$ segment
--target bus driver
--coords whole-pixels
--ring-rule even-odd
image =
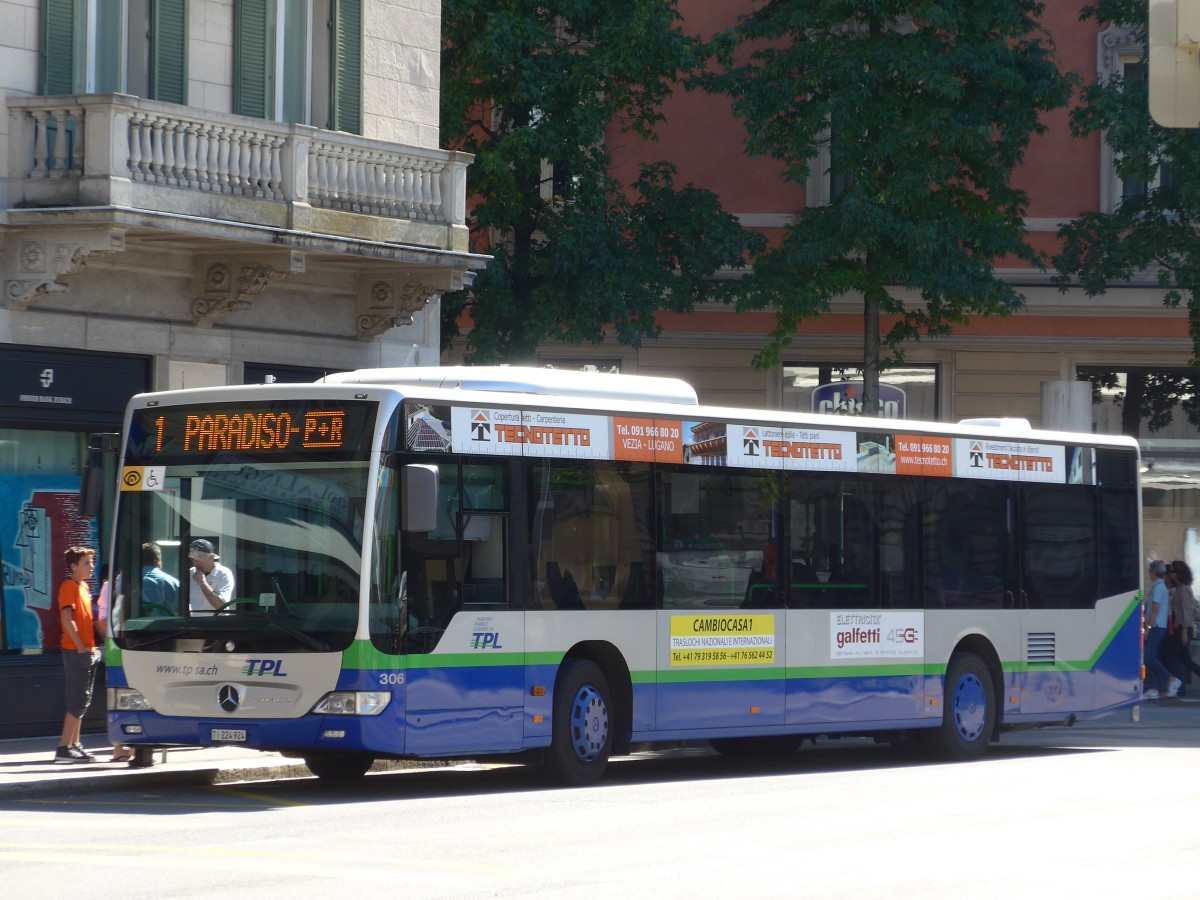
[[[191,543],[189,553],[193,566],[190,570],[190,609],[192,614],[213,614],[233,598],[235,580],[232,571],[221,563],[212,543],[199,538]]]

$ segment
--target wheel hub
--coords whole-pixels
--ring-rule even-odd
[[[609,725],[607,708],[600,693],[590,685],[580,688],[574,699],[571,710],[571,735],[573,748],[579,759],[589,762],[598,757],[606,743]]]

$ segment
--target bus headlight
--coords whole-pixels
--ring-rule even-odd
[[[107,689],[107,704],[109,710],[118,711],[144,711],[153,710],[152,706],[140,692],[130,688],[115,687]]]
[[[313,708],[312,712],[333,715],[377,716],[388,706],[392,696],[390,692],[376,691],[336,691],[325,695]]]

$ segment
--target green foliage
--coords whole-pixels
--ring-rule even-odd
[[[1072,112],[1072,129],[1080,137],[1102,132],[1114,153],[1118,178],[1147,185],[1143,192],[1128,191],[1113,213],[1089,212],[1060,228],[1061,250],[1054,260],[1057,284],[1064,292],[1077,282],[1089,296],[1101,295],[1113,284],[1126,283],[1139,273],[1152,272],[1163,291],[1163,303],[1170,307],[1186,306],[1193,349],[1192,366],[1200,365],[1200,310],[1195,299],[1200,283],[1200,237],[1196,236],[1200,212],[1200,145],[1195,130],[1163,128],[1149,117],[1147,85],[1143,78],[1124,78],[1120,73],[1104,82],[1083,90],[1080,103]],[[1085,9],[1082,17],[1106,21],[1142,23],[1143,38],[1146,10],[1144,2],[1109,1]],[[1158,178],[1163,162],[1168,163],[1167,177]]]
[[[711,279],[722,266],[739,268],[760,239],[744,230],[709,191],[674,184],[675,169],[663,163],[643,165],[632,185],[623,185],[613,176],[613,157],[605,141],[624,132],[649,139],[662,118],[661,105],[679,79],[697,66],[696,44],[681,32],[675,0],[445,0],[443,8],[442,130],[450,145],[477,154],[467,176],[472,230],[493,259],[470,289],[443,297],[443,347],[458,335],[457,317],[466,310],[473,321],[468,347],[475,360],[532,360],[538,341],[600,342],[610,325],[621,342],[633,345],[658,331],[654,316],[659,309],[687,310],[700,300],[725,297],[731,286]]]
[[[804,320],[825,313],[834,299],[855,294],[864,299],[864,407],[876,396],[879,368],[901,358],[904,341],[945,334],[972,315],[1007,314],[1021,306],[1023,297],[993,274],[994,261],[1005,256],[1041,266],[1042,259],[1025,243],[1022,226],[1029,199],[1010,182],[1033,134],[1045,131],[1039,116],[1067,102],[1073,82],[1056,68],[1053,43],[1040,27],[1041,4],[1026,0],[870,0],[760,0],[754,11],[713,42],[717,68],[702,80],[706,89],[730,95],[737,115],[747,123],[749,152],[779,159],[789,180],[804,185],[819,149],[833,135],[830,172],[847,186],[829,205],[806,209],[777,245],[756,260],[752,290],[738,303],[741,309],[774,308],[777,325],[757,363],[775,366]],[[896,318],[886,334],[880,335],[880,314]]]

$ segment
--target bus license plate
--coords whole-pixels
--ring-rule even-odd
[[[211,730],[211,740],[215,742],[222,742],[243,743],[247,741],[247,731],[244,729],[233,729],[215,728]]]

